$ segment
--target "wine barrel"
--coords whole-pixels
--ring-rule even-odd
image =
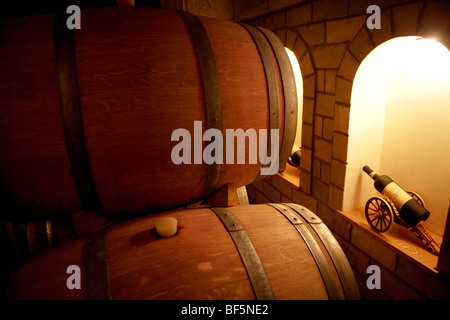
[[[225,135],[227,129],[234,130],[279,130],[279,155],[275,155],[281,169],[288,158],[294,140],[297,113],[296,92],[292,70],[281,41],[269,30],[190,14],[150,8],[118,7],[81,10],[81,29],[69,30],[66,25],[67,15],[46,15],[2,22],[0,29],[0,186],[2,197],[9,199],[12,214],[49,217],[87,210],[111,216],[125,212],[143,212],[168,210],[207,198],[225,185],[244,186],[258,178],[263,165],[260,160],[253,164],[249,159],[249,142],[245,145],[246,161],[238,165],[236,157],[240,146],[234,145],[235,161],[226,161],[227,150],[234,150],[224,142],[223,163],[206,164],[201,154],[209,142],[201,139],[206,129],[217,129]],[[185,148],[179,156],[189,155],[190,163],[175,164],[171,153],[183,141],[192,149]],[[176,129],[186,129],[192,141],[171,137]],[[194,130],[195,120],[199,126]]]
[[[341,248],[332,234],[318,216],[298,204],[261,204],[214,208],[179,209],[135,218],[110,227],[103,233],[78,239],[35,256],[24,265],[17,273],[12,292],[14,299],[153,299],[163,300],[188,299],[240,299],[244,300],[261,299],[359,299],[359,293],[352,270]],[[155,230],[155,222],[158,218],[171,216],[178,220],[177,234],[168,238],[159,237]],[[73,271],[66,273],[69,266],[79,266],[80,289],[67,289],[75,283]]]

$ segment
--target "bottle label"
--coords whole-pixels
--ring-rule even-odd
[[[382,194],[390,199],[394,204],[397,208],[399,210],[401,209],[404,204],[408,201],[412,199],[412,197],[407,193],[398,185],[394,182],[391,182],[384,188]]]

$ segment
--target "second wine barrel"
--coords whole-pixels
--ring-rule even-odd
[[[297,204],[263,204],[259,205],[243,205],[232,207],[182,209],[139,217],[110,227],[103,233],[77,239],[65,245],[50,249],[27,262],[17,273],[12,292],[14,299],[155,299],[161,300],[232,299],[246,300],[261,299],[333,299],[359,299],[359,291],[351,268],[341,248],[321,219],[309,210]],[[178,230],[174,236],[166,238],[159,237],[155,231],[155,221],[162,217],[175,217],[178,222]],[[79,289],[73,288],[76,283],[75,268],[78,268]]]

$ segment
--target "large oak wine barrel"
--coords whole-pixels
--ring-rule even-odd
[[[146,8],[119,7],[81,10],[81,29],[69,30],[66,25],[67,15],[46,15],[2,22],[0,29],[0,194],[10,202],[8,214],[27,216],[59,216],[83,210],[112,215],[127,212],[143,212],[167,210],[206,198],[225,185],[244,186],[255,180],[260,175],[261,161],[250,163],[248,142],[245,149],[247,156],[245,164],[236,164],[238,148],[235,144],[235,163],[224,162],[207,165],[202,157],[198,164],[173,164],[172,149],[182,141],[172,141],[172,133],[177,129],[186,129],[190,134],[191,160],[210,143],[201,139],[206,129],[218,129],[225,134],[227,129],[260,130],[279,129],[279,167],[283,166],[291,150],[295,133],[297,107],[296,92],[292,70],[281,41],[268,30],[184,13]],[[194,133],[194,121],[202,122],[200,136]]]
[[[181,299],[185,300],[206,299],[359,299],[359,293],[352,270],[341,248],[329,230],[319,218],[306,208],[295,204],[268,204],[264,205],[243,205],[231,207],[183,209],[153,214],[132,219],[110,227],[103,233],[77,239],[65,245],[50,249],[32,258],[17,272],[16,279],[11,291],[14,299]],[[178,219],[178,231],[173,237],[160,238],[155,231],[155,220],[169,216]],[[75,284],[73,268],[68,270],[69,266],[79,266],[80,289],[67,289]]]

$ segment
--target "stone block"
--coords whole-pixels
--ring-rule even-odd
[[[264,177],[263,180],[263,181],[268,183],[271,184],[272,184],[272,181],[273,175],[268,175]]]
[[[351,81],[353,80],[355,76],[360,64],[351,53],[347,50],[344,55],[343,59],[337,74]]]
[[[334,236],[339,243],[347,258],[353,269],[355,269],[358,273],[365,274],[370,261],[368,256],[364,254],[349,242],[349,235],[343,237],[339,232],[337,236],[335,231]],[[351,229],[351,225],[347,228]],[[343,221],[345,220],[340,219]]]
[[[309,75],[311,76],[305,77],[303,79],[303,96],[306,97],[311,98],[315,98],[315,75],[313,74]],[[300,66],[302,71],[303,68]]]
[[[404,36],[416,35],[416,31],[418,24],[419,15],[423,5],[422,3],[411,3],[413,4],[408,4],[396,7],[393,8],[394,34],[395,37]]]
[[[317,91],[320,92],[324,92],[325,90],[325,70],[323,69],[319,69],[316,71],[317,81]]]
[[[326,22],[326,28],[327,32],[326,37],[326,44],[351,41],[362,27],[365,27],[367,17],[365,14],[360,16],[330,21]]]
[[[385,267],[392,272],[395,272],[396,258],[397,256],[395,252],[380,242],[369,235],[365,232],[354,226],[352,229],[351,242],[352,244],[361,250],[370,257],[372,257],[378,263]]]
[[[283,194],[281,196],[281,203],[291,203],[293,202],[292,199],[287,197]]]
[[[311,194],[311,173],[306,171],[303,169],[301,169],[300,172],[300,184],[301,190],[307,194]]]
[[[313,123],[314,109],[314,100],[313,98],[305,97],[303,99],[303,106],[302,117],[302,121],[308,123],[308,124],[312,124]]]
[[[304,41],[299,37],[297,37],[297,39],[294,45],[292,50],[296,56],[297,60],[301,60],[307,51],[307,47]]]
[[[256,18],[264,15],[268,13],[268,5],[267,0],[254,0],[250,1],[234,1],[235,19],[237,21],[242,21]]]
[[[360,290],[360,294],[363,300],[376,301],[392,300],[392,298],[390,297],[381,290],[373,289],[372,290],[368,289],[367,285],[367,281],[368,275],[366,274],[362,275],[364,276],[359,277],[359,273],[356,278]]]
[[[379,0],[375,1],[371,0],[349,0],[349,15],[360,14],[362,14],[360,13],[366,14],[367,9],[370,5],[375,4],[379,6],[382,11],[384,8],[397,4],[401,3],[401,0]]]
[[[349,47],[350,50],[358,61],[362,62],[367,55],[374,49],[374,47],[370,38],[367,28],[362,28],[358,34],[351,43]]]
[[[264,181],[263,182],[263,192],[266,197],[271,200],[271,202],[277,203],[281,202],[281,193],[270,184],[268,182]]]
[[[268,6],[270,11],[276,11],[287,8],[288,7],[296,5],[300,3],[304,2],[304,0],[268,0]]]
[[[255,202],[255,203],[259,204],[263,204],[273,202],[270,199],[265,196],[262,192],[258,191],[256,191]]]
[[[333,146],[332,150],[333,158],[346,162],[347,160],[348,141],[348,137],[347,135],[335,132],[333,138]],[[331,163],[331,158],[330,161]]]
[[[283,44],[286,42],[286,28],[280,28],[282,29],[277,29],[275,32],[275,33],[279,38]]]
[[[293,196],[292,198],[293,202],[301,205],[307,208],[313,212],[313,213],[317,213],[317,207],[318,203],[316,199],[313,197],[307,194],[301,190],[294,188],[293,191]]]
[[[312,185],[312,195],[320,201],[325,202],[323,203],[328,203],[329,193],[329,185],[316,178],[313,178]]]
[[[327,206],[319,202],[318,205],[318,210],[317,214],[323,221],[326,225],[334,234],[339,234],[342,238],[346,239],[350,239],[350,232],[352,227],[351,224],[342,219],[336,215],[336,211],[332,210]]]
[[[209,1],[201,0],[197,0],[193,1],[185,1],[186,8],[185,10],[191,13],[203,16],[206,16],[226,20],[233,20],[233,5],[232,1],[226,0],[228,1],[218,0],[207,0]],[[178,10],[183,9],[181,8],[177,8]]]
[[[415,289],[419,291],[423,294],[429,299],[440,300],[446,300],[450,299],[450,287],[442,280],[437,277],[437,275],[426,271],[422,269],[413,263],[401,256],[399,256],[397,268],[396,275]]]
[[[415,291],[398,278],[391,272],[383,268],[380,268],[380,274],[381,290],[391,297],[395,300],[423,300],[422,296]]]
[[[330,182],[335,185],[341,189],[344,189],[345,181],[346,168],[346,164],[343,162],[333,159],[331,163],[331,171]]]
[[[316,98],[316,113],[320,115],[331,117],[335,116],[334,115],[335,97],[335,95],[329,94],[317,93]]]
[[[332,69],[327,69],[325,72],[325,92],[330,93],[335,93],[336,91],[336,77],[337,71]]]
[[[372,39],[375,46],[375,47],[392,38],[393,38],[393,35],[392,30],[393,30],[391,22],[392,10],[390,9],[388,10],[382,11],[381,16],[381,29],[373,29],[369,30]]]
[[[321,161],[319,159],[315,158],[314,159],[313,164],[314,162],[312,173],[313,171],[313,177],[315,177],[321,179],[320,175],[321,171]]]
[[[331,166],[330,164],[326,162],[322,162],[321,167],[321,171],[320,176],[321,180],[328,184],[330,183],[330,176]]]
[[[316,68],[323,68],[330,69],[339,67],[346,49],[346,44],[331,44],[329,45],[325,45],[316,47],[312,49],[312,53]]]
[[[330,207],[334,210],[342,210],[343,202],[343,190],[339,189],[339,188],[332,184],[331,184],[329,188],[329,198],[328,203]]]
[[[323,127],[323,118],[322,116],[316,115],[315,119],[314,134],[317,136],[322,137]]]
[[[312,17],[311,10],[311,5],[309,2],[308,4],[293,8],[292,8],[287,11],[286,18],[286,26],[291,27],[303,25],[311,22]]]
[[[301,168],[310,172],[311,172],[312,150],[304,148],[304,149],[301,150],[301,159],[300,164]]]
[[[331,163],[332,156],[333,144],[330,142],[320,138],[315,138],[315,140],[314,145],[315,143],[314,150],[315,148],[314,156],[320,159],[328,162]]]
[[[350,108],[344,105],[340,104],[336,103],[338,104],[335,104],[334,123],[334,130],[338,132],[347,133],[348,133],[349,124]]]
[[[302,151],[304,148],[308,148],[310,149],[312,148],[313,134],[313,126],[304,122],[302,126]]]
[[[300,72],[301,70],[302,77],[306,77],[314,73],[314,69],[311,61],[310,54],[308,53],[306,53],[300,61],[299,59]]]
[[[318,45],[326,43],[325,42],[325,23],[317,23],[315,24],[309,24],[305,26],[302,26],[297,29],[298,31],[302,36],[305,42],[310,46]]]
[[[292,51],[294,51],[294,46],[298,36],[297,32],[290,30],[292,29],[287,29],[286,32],[286,38],[285,47],[286,47]]]
[[[348,5],[348,1],[324,0],[321,0],[313,2],[313,21],[331,20],[332,19],[343,17],[347,15]]]
[[[323,132],[322,137],[326,140],[332,140],[334,132],[334,119],[332,118],[325,117],[323,121]]]
[[[251,185],[258,190],[262,192],[263,192],[263,180],[260,180],[253,182]]]
[[[339,76],[336,79],[336,103],[340,103],[345,105],[350,106],[350,104],[352,88],[353,82]]]
[[[272,186],[274,187],[284,195],[289,198],[292,198],[292,184],[288,181],[279,175],[277,174],[278,175],[274,175],[272,179]]]

